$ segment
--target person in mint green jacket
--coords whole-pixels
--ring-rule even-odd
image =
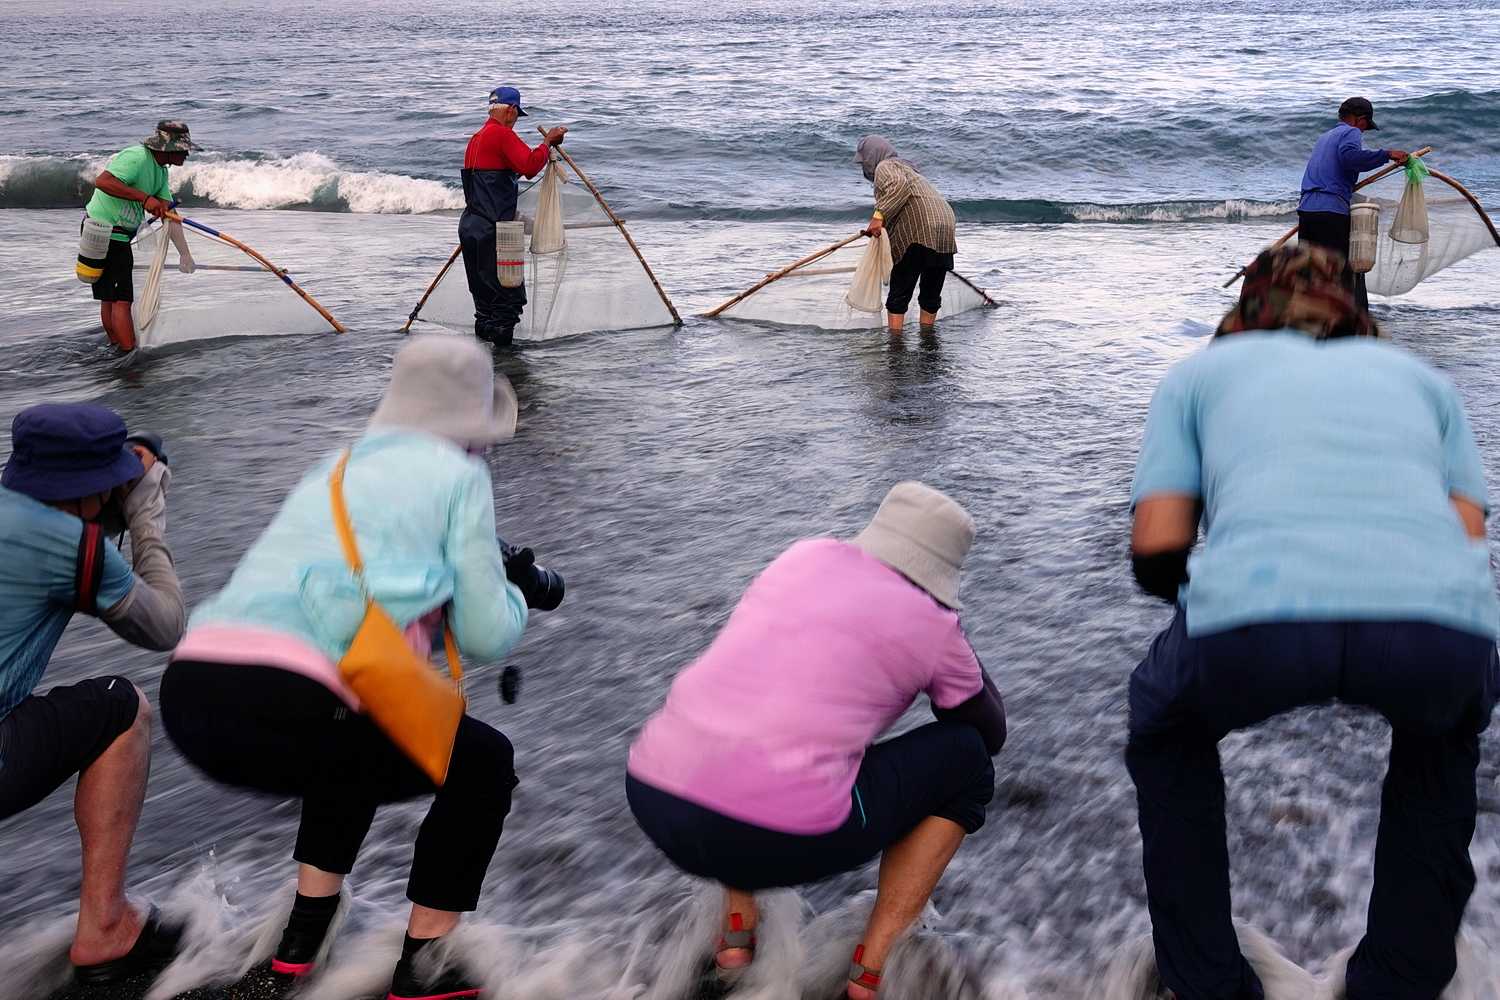
[[[164,727],[182,753],[215,781],[302,800],[302,818],[293,857],[299,864],[295,906],[267,976],[309,975],[337,906],[339,893],[379,805],[436,793],[417,840],[408,887],[413,912],[391,995],[400,998],[478,995],[457,970],[419,976],[414,959],[428,944],[455,928],[461,912],[476,909],[483,877],[496,848],[515,783],[512,746],[503,734],[466,714],[459,727],[446,780],[440,789],[367,717],[337,667],[366,614],[365,597],[344,559],[330,504],[330,473],[345,452],[342,448],[314,463],[217,595],[197,607],[160,687]],[[528,619],[526,592],[510,580],[495,533],[492,482],[481,452],[514,433],[516,399],[485,349],[468,336],[428,335],[409,338],[396,352],[391,385],[365,432],[351,447],[342,488],[371,593],[421,654],[443,648],[446,628],[462,654],[484,662],[500,657],[517,641]]]

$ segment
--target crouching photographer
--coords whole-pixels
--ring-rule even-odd
[[[77,928],[70,952],[78,984],[105,985],[163,968],[175,955],[181,929],[164,926],[155,913],[136,912],[125,895],[127,859],[142,806],[150,760],[151,713],[143,693],[124,675],[99,676],[34,695],[62,633],[75,611],[97,617],[131,644],[154,650],[170,650],[182,635],[184,612],[181,590],[165,540],[165,495],[170,476],[158,440],[129,440],[123,419],[97,404],[48,403],[28,408],[13,419],[11,454],[0,477],[0,746],[5,750],[0,775],[0,819],[29,809],[76,774],[75,819],[82,845],[82,885]],[[107,534],[129,531],[131,566]],[[100,523],[108,512],[119,525],[110,533]]]
[[[518,551],[513,570],[506,566],[495,536],[494,485],[481,453],[515,432],[516,399],[485,348],[472,338],[418,334],[397,348],[389,388],[362,435],[313,464],[216,596],[198,606],[161,686],[162,723],[178,749],[211,779],[301,801],[301,821],[292,857],[297,863],[297,893],[274,957],[257,975],[282,978],[282,988],[317,972],[347,876],[380,805],[432,795],[417,841],[406,893],[412,904],[405,943],[394,953],[390,998],[470,997],[480,986],[468,970],[443,962],[448,949],[432,945],[457,927],[461,912],[474,910],[509,809],[515,780],[512,743],[500,732],[469,714],[459,690],[460,653],[479,661],[497,660],[519,639],[528,617],[527,598],[514,580],[530,562]],[[539,572],[533,567],[526,584],[547,599]]]

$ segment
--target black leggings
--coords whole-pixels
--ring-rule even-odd
[[[919,308],[935,315],[941,307],[941,294],[946,275],[953,267],[954,255],[950,253],[939,253],[921,244],[910,244],[892,269],[886,306],[889,313],[904,315],[907,311],[913,293],[920,282]]]
[[[446,783],[439,789],[366,717],[351,710],[324,686],[307,677],[276,667],[181,661],[171,662],[162,680],[160,698],[163,725],[179,751],[216,781],[285,797],[301,798],[304,806],[293,859],[339,875],[350,872],[379,805],[437,793],[417,836],[407,895],[412,902],[438,910],[469,911],[477,908],[481,884],[502,832],[515,783],[512,746],[503,734],[467,715],[460,722]]]

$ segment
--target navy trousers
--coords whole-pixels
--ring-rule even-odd
[[[519,321],[527,301],[524,284],[514,288],[507,288],[500,283],[495,264],[495,226],[486,220],[466,211],[460,218],[459,231],[460,243],[468,285],[475,305],[475,335],[490,340],[490,330],[502,330],[512,327]]]
[[[1125,759],[1137,791],[1146,883],[1159,972],[1179,1000],[1248,1000],[1261,995],[1260,983],[1239,950],[1231,920],[1224,784],[1216,743],[1225,735],[1296,707],[1335,700],[1377,709],[1392,725],[1392,746],[1383,791],[1366,934],[1348,964],[1346,993],[1351,1000],[1434,1000],[1455,973],[1455,935],[1476,879],[1467,851],[1476,823],[1479,740],[1500,693],[1500,663],[1493,640],[1432,624],[1417,622],[1291,622],[1256,625],[1192,638],[1181,609],[1169,628],[1159,635],[1129,681],[1131,728]]]

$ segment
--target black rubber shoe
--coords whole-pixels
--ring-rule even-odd
[[[88,986],[111,985],[141,974],[159,972],[170,964],[178,953],[184,929],[182,925],[163,925],[159,909],[153,906],[134,945],[124,956],[102,963],[74,967],[74,979],[77,984]]]
[[[399,961],[396,967],[388,1000],[468,1000],[482,996],[482,989],[474,983],[472,979],[458,970],[451,969],[444,970],[431,979],[417,974],[411,963],[404,960]]]

